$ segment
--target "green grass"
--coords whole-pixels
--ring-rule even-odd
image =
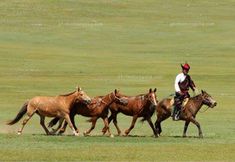
[[[0,125],[0,161],[139,161],[235,161],[235,143],[234,111],[235,63],[235,25],[234,0],[220,1],[206,1],[202,0],[194,1],[183,0],[179,1],[170,0],[164,1],[145,0],[141,1],[93,1],[81,0],[77,1],[55,0],[14,0],[10,1],[1,0],[0,5]],[[198,114],[197,119],[201,123],[204,139],[195,138],[198,134],[197,129],[194,125],[190,124],[188,132],[189,138],[181,138],[184,123],[168,120],[163,123],[163,130],[162,137],[156,139],[152,137],[152,132],[147,123],[142,124],[138,122],[131,133],[132,137],[117,137],[113,138],[101,137],[102,121],[98,121],[97,126],[92,133],[93,137],[53,136],[52,137],[44,136],[44,132],[39,124],[39,118],[35,115],[26,126],[22,136],[17,136],[16,133],[21,123],[11,126],[6,126],[5,122],[14,117],[25,100],[37,95],[48,95],[52,96],[69,92],[79,85],[91,96],[105,95],[116,88],[128,95],[135,95],[147,92],[149,88],[158,87],[158,100],[163,98],[174,92],[173,85],[176,74],[180,72],[180,63],[188,61],[192,68],[190,73],[198,88],[208,91],[218,102],[218,106],[203,113]],[[129,127],[132,118],[120,115],[118,119],[121,129],[124,130]],[[83,116],[75,119],[81,131],[85,131],[90,125]],[[116,131],[111,123],[111,130],[115,135]],[[66,135],[72,135],[71,130],[68,129]],[[152,121],[156,120],[155,114]]]

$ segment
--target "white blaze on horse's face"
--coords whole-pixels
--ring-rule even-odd
[[[206,103],[205,104],[212,108],[216,106],[217,104],[217,103],[207,92],[203,91],[202,92],[202,93],[204,97],[204,99]]]
[[[212,108],[216,106],[217,104],[217,102],[210,96],[209,95],[208,99],[211,104],[210,108],[211,107]]]
[[[154,92],[151,92],[149,95],[149,100],[150,100],[152,104],[156,106],[157,105],[156,96]]]

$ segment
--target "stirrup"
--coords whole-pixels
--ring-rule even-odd
[[[179,120],[179,116],[177,115],[176,114],[173,118],[173,121],[178,121]]]

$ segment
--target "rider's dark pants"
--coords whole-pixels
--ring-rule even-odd
[[[181,110],[183,101],[184,101],[184,99],[189,97],[189,94],[187,93],[181,94],[177,92],[175,94],[174,100],[175,112],[174,110],[175,114]]]

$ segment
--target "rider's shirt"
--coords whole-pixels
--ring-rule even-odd
[[[188,75],[183,74],[185,73],[181,73],[177,75],[175,81],[175,91],[178,92],[188,93],[189,87],[193,90],[195,89],[195,85],[190,76]]]

